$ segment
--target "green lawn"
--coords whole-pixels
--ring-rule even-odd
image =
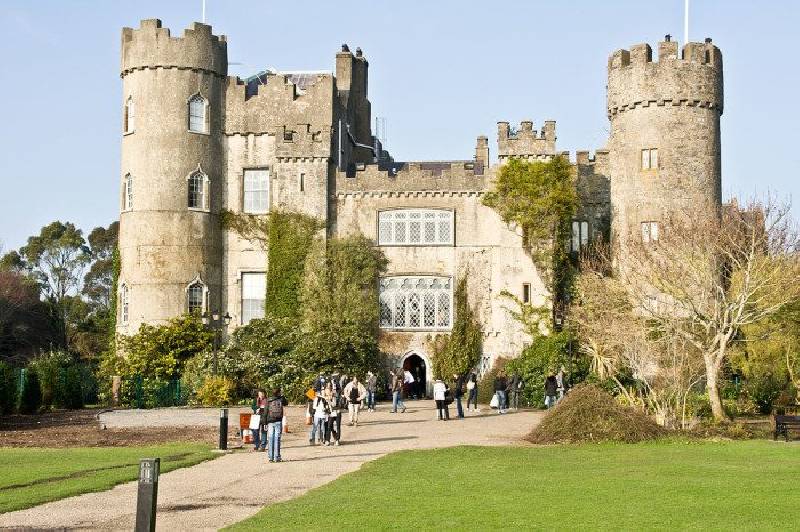
[[[800,445],[764,441],[735,442],[665,442],[630,445],[598,445],[535,447],[463,447],[440,450],[399,452],[366,464],[359,470],[296,499],[265,508],[255,516],[234,526],[234,530],[294,529],[298,530],[457,529],[463,530],[512,528],[575,529],[798,529],[797,502],[800,498]]]
[[[139,458],[160,457],[162,473],[216,457],[207,444],[173,443],[152,446],[134,447],[45,449],[41,448],[0,448],[0,513],[27,508],[47,502],[82,493],[106,490],[117,484],[138,478]]]

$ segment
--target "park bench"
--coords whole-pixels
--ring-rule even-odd
[[[787,442],[789,439],[789,430],[800,431],[800,415],[795,415],[777,414],[774,416],[775,420],[775,424],[774,439],[777,440],[778,436],[782,434]]]

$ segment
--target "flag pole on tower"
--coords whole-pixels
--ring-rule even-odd
[[[687,44],[689,41],[689,6],[690,0],[684,0],[685,7],[684,18],[684,44]]]
[[[206,19],[206,0],[202,0],[202,23],[205,23]]]

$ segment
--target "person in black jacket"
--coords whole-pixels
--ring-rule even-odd
[[[524,386],[523,380],[518,371],[514,371],[511,378],[509,382],[509,389],[511,408],[517,411],[519,404],[519,397],[521,393]]]
[[[505,409],[507,406],[506,399],[507,379],[504,371],[501,370],[496,376],[494,386],[496,396],[497,394],[498,404],[498,414],[502,414],[505,413]]]
[[[281,393],[280,389],[276,388],[271,397],[268,398],[266,407],[262,415],[267,427],[268,449],[268,457],[270,462],[282,462],[280,451],[282,429],[283,425],[284,407],[288,405],[288,401]]]
[[[457,418],[464,418],[464,414],[462,405],[462,401],[464,384],[464,376],[457,374],[453,374],[453,385],[452,390],[454,399],[456,403],[457,413]]]
[[[555,376],[551,373],[546,377],[545,384],[545,407],[549,409],[555,405],[557,401],[558,388],[558,384]]]

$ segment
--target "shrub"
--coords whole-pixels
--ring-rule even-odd
[[[25,374],[24,386],[20,398],[19,411],[23,414],[33,414],[38,412],[41,406],[42,400],[41,396],[42,394],[38,376],[36,372],[29,368]]]
[[[47,353],[42,353],[30,362],[28,368],[37,374],[41,390],[41,403],[45,408],[54,407],[60,407],[64,406],[64,387],[65,381],[63,375],[63,370],[74,363],[72,357],[69,353],[62,351],[52,351]]]
[[[609,394],[596,386],[588,384],[580,384],[573,389],[558,405],[550,410],[528,437],[529,441],[540,444],[613,441],[630,443],[656,439],[666,434],[666,430],[659,426],[649,417],[640,411],[620,404]]]
[[[5,414],[9,414],[14,410],[17,396],[17,381],[14,369],[7,363],[0,361],[0,413]]]
[[[81,370],[77,365],[73,364],[63,369],[61,375],[63,382],[60,388],[61,395],[58,399],[59,405],[69,409],[78,409],[84,407],[83,382],[82,384],[83,376]]]
[[[214,406],[225,405],[230,404],[235,387],[232,381],[222,376],[207,376],[202,386],[197,392],[197,398],[201,405],[206,406]]]
[[[758,375],[751,375],[744,387],[744,391],[761,414],[768,414],[772,412],[773,404],[783,391],[787,390],[787,383],[771,374],[762,374]]]
[[[532,344],[525,348],[519,357],[510,361],[506,369],[508,373],[518,372],[524,381],[522,397],[525,405],[539,407],[544,406],[544,383],[547,375],[557,373],[562,366],[565,368],[565,379],[567,383],[574,384],[582,378],[585,372],[570,355],[570,345],[572,339],[569,333],[563,331],[546,336],[539,336],[535,338]]]
[[[482,375],[478,383],[478,401],[482,404],[489,404],[494,394],[494,382],[496,377],[500,370],[504,369],[510,360],[506,358],[498,358],[490,369]]]
[[[455,321],[450,334],[438,337],[434,345],[433,364],[434,377],[449,381],[453,374],[465,374],[479,362],[482,351],[482,342],[483,334],[468,301],[467,284],[467,279],[466,275],[458,280],[454,296],[455,306]]]

